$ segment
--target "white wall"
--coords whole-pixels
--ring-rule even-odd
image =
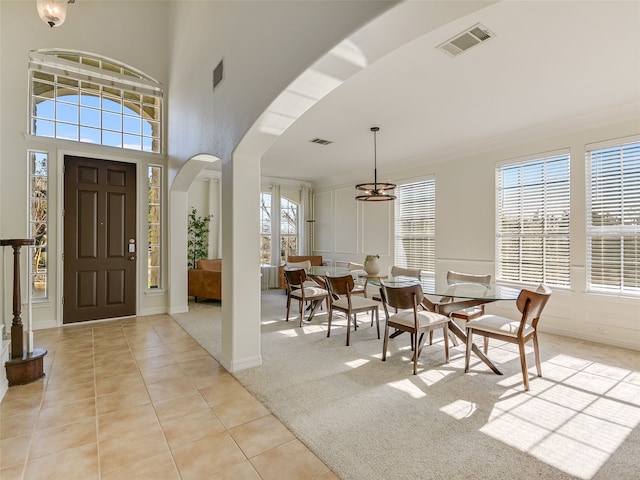
[[[640,121],[611,123],[585,128],[574,125],[572,131],[553,137],[514,143],[512,139],[502,139],[509,146],[440,162],[427,158],[412,167],[390,173],[393,182],[435,174],[436,185],[436,275],[443,275],[450,269],[480,273],[490,272],[495,276],[495,166],[499,161],[566,148],[571,151],[571,290],[555,290],[540,324],[541,330],[629,348],[640,349],[640,299],[590,294],[586,293],[585,180],[585,144],[640,134]],[[362,262],[366,253],[379,253],[382,271],[393,265],[393,227],[392,202],[373,203],[356,202],[354,185],[316,186],[314,204],[316,211],[316,243],[314,250],[333,260]],[[515,306],[509,302],[498,302],[490,306],[491,310],[512,316],[516,314]]]

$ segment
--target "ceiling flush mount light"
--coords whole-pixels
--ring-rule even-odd
[[[37,10],[41,19],[51,27],[56,27],[62,25],[65,21],[67,10],[67,5],[71,3],[75,3],[75,0],[37,0]]]
[[[376,135],[379,130],[379,127],[372,127],[371,130],[374,135],[374,183],[365,183],[356,185],[355,188],[363,193],[354,197],[359,201],[388,201],[396,199],[392,191],[396,188],[395,184],[380,182],[377,181],[377,154]]]

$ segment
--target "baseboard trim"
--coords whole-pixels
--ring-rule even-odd
[[[188,305],[186,306],[176,307],[170,308],[168,314],[170,315],[184,313],[188,313],[189,311]]]
[[[573,330],[566,330],[539,326],[538,330],[543,333],[548,333],[561,336],[587,341],[594,343],[637,351],[640,351],[640,346],[634,342],[626,342],[608,338],[603,336],[595,337]]]
[[[262,359],[261,355],[235,360],[229,360],[221,355],[219,361],[220,364],[228,371],[232,373],[251,368],[257,367],[262,365]]]

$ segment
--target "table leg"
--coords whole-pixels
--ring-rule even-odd
[[[463,344],[466,345],[467,335],[455,322],[449,315],[453,311],[471,307],[490,302],[483,300],[461,300],[442,304],[436,303],[435,308],[436,313],[439,313],[449,317],[449,332],[451,332],[462,341]],[[495,373],[502,376],[502,373],[480,349],[474,344],[472,344],[472,351]]]
[[[502,376],[502,373],[480,349],[474,344],[472,344],[472,351],[495,373]],[[451,332],[461,340],[463,344],[467,345],[466,344],[467,337],[464,331],[457,325],[453,319],[450,319],[448,324],[450,333]]]

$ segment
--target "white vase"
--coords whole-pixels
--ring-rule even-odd
[[[379,268],[378,259],[374,257],[365,261],[364,266],[364,270],[370,275],[375,275],[379,273]]]

